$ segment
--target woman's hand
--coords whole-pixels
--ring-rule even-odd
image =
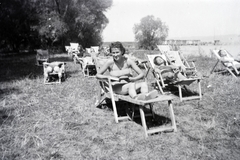
[[[131,82],[135,82],[136,80],[137,79],[133,77],[129,77],[129,81]]]

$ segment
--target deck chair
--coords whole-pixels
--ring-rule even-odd
[[[91,46],[91,47],[95,53],[99,53],[99,46]]]
[[[43,65],[43,62],[48,62],[49,60],[49,54],[48,50],[45,50],[39,49],[35,51],[37,52],[36,56],[36,65],[41,66]]]
[[[59,84],[64,80],[65,80],[66,77],[65,72],[65,67],[66,63],[64,62],[53,62],[49,63],[45,62],[43,63],[44,79],[44,84]]]
[[[132,99],[130,96],[124,95],[115,94],[112,89],[112,81],[117,80],[116,78],[107,78],[109,79],[102,80],[98,79],[98,81],[100,85],[100,90],[97,102],[95,103],[96,107],[100,106],[105,101],[108,99],[111,100],[112,105],[113,109],[115,122],[118,123],[122,120],[132,120],[134,117],[134,115],[130,115],[128,114],[125,116],[119,116],[116,103],[120,101],[132,104],[138,107],[139,108],[140,116],[145,136],[146,138],[150,134],[151,134],[164,131],[172,131],[176,132],[177,130],[174,113],[173,110],[172,100],[176,98],[174,95],[160,95],[156,98],[151,100],[145,101]],[[154,104],[160,102],[167,102],[170,115],[171,122],[171,126],[167,126],[161,127],[161,126],[151,129],[148,128],[145,117],[149,114],[145,114],[145,111],[146,107],[149,107],[151,111],[151,114],[154,118],[154,114],[152,110]],[[107,59],[98,59],[97,58],[96,63],[98,70],[100,68],[98,65],[104,64],[105,63]]]
[[[240,63],[238,61],[234,60],[233,56],[228,52],[226,50],[222,50],[225,51],[227,59],[223,57],[220,57],[219,52],[221,50],[211,50],[212,53],[217,57],[217,61],[210,73],[211,75],[214,72],[219,62],[221,62],[222,66],[235,78],[239,75],[239,71],[238,70],[240,67]],[[221,71],[223,72],[226,70]]]
[[[71,52],[71,46],[65,46],[65,49],[67,52],[69,56]]]
[[[86,52],[90,54],[91,52],[91,48],[86,48]]]
[[[182,55],[180,51],[167,51],[169,52],[165,52],[165,54],[163,55],[165,55],[167,59],[170,64],[173,64],[180,67],[185,70],[186,70],[184,74],[186,75],[184,76],[195,78],[197,77],[197,74],[198,72],[195,65],[195,61],[187,61],[185,57]]]
[[[162,94],[167,94],[163,91],[168,87],[177,86],[178,90],[179,97],[181,102],[185,100],[202,99],[201,86],[200,82],[201,78],[197,77],[188,77],[185,75],[188,78],[183,80],[178,80],[172,81],[170,82],[163,78],[162,75],[162,73],[166,70],[163,70],[159,73],[155,72],[154,67],[155,69],[154,59],[155,57],[160,56],[166,61],[167,61],[167,57],[164,55],[157,54],[153,55],[147,55],[149,62],[150,66],[149,71],[151,68],[154,77],[157,84],[157,86]],[[185,87],[191,84],[196,81],[197,82],[198,90],[198,95],[194,96],[191,96],[183,97],[182,90],[183,87],[186,91],[188,89]],[[168,65],[167,62],[166,64]]]
[[[80,53],[79,48],[79,44],[77,43],[70,43],[71,49],[70,55],[71,53],[72,55],[75,54],[79,54]]]
[[[171,51],[171,49],[169,45],[157,45],[158,48],[161,54],[165,54],[167,52]]]
[[[81,67],[84,77],[95,77],[95,76],[97,73],[96,67],[94,63],[94,59],[92,57],[88,56],[88,57],[79,58],[76,60],[80,63]]]

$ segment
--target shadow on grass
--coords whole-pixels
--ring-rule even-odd
[[[195,96],[199,96],[199,93],[195,91],[191,90],[185,86],[186,87],[182,87],[182,95],[183,99],[185,97]],[[168,87],[167,90],[168,91],[177,96],[179,96],[179,91],[177,86],[170,86],[172,87]]]
[[[8,109],[2,108],[4,109],[0,109],[0,126],[4,124],[11,124],[11,123],[14,118],[14,116],[10,113],[12,113],[14,109]]]
[[[14,93],[20,94],[21,93],[19,89],[15,88],[2,88],[4,89],[0,89],[0,99],[7,95],[10,95]]]
[[[128,115],[128,116],[132,117],[134,122],[140,125],[142,125],[140,114],[138,106],[136,106],[136,104],[134,108],[134,104],[126,102],[120,101],[121,102],[116,102],[116,104],[118,115],[119,117]],[[151,111],[149,108],[144,108],[144,110],[146,121],[148,128],[158,127],[166,125],[168,125],[171,123],[171,119],[168,117],[167,117],[154,113],[154,118]],[[105,109],[113,111],[113,109],[112,104],[110,99],[107,99],[106,103],[101,104],[103,105],[98,106],[98,108],[103,109]]]
[[[213,73],[215,73],[228,76],[232,76],[230,72],[228,70],[224,69],[217,69],[216,71],[215,69]],[[238,75],[233,69],[232,71],[235,75],[235,76],[239,77],[240,75]],[[240,68],[238,68],[239,73],[240,72]]]
[[[73,62],[73,61],[72,57],[69,56],[65,54],[60,54],[58,55],[51,55],[49,61],[52,62],[56,61],[65,62]]]
[[[43,67],[41,66],[37,66],[36,63],[36,54],[34,53],[29,53],[25,55],[21,54],[16,54],[13,56],[8,56],[0,57],[0,73],[1,77],[0,78],[0,82],[6,82],[24,79],[24,78],[35,79],[38,77],[44,76],[43,75]],[[50,62],[57,61],[68,62],[72,62],[72,59],[67,55],[63,54],[59,54],[57,55],[50,55],[50,59],[49,60]]]

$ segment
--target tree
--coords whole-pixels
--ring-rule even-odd
[[[45,42],[51,42],[52,45],[60,41],[62,42],[61,44],[69,45],[69,42],[77,42],[81,44],[84,48],[93,45],[100,45],[102,42],[102,31],[107,26],[108,20],[103,12],[107,10],[112,4],[112,0],[46,0],[43,3],[42,0],[38,0],[39,6],[40,4],[43,6],[40,11],[41,15],[39,27],[39,33]]]
[[[158,44],[162,43],[162,41],[164,41],[168,35],[168,26],[159,19],[160,18],[155,19],[154,16],[150,15],[152,16],[147,16],[141,19],[141,20],[140,24],[135,24],[134,27],[135,40],[137,41],[139,49],[140,48],[153,50],[156,46]]]
[[[102,32],[108,23],[108,20],[104,13],[112,4],[112,0],[1,0],[0,5],[0,25],[1,23],[0,32],[0,48],[5,48],[7,47],[12,50],[16,50],[23,44],[26,46],[32,45],[34,47],[49,47],[55,45],[55,46],[64,48],[64,45],[69,45],[69,42],[78,42],[84,47],[89,47],[93,45],[100,45],[102,42]]]
[[[34,12],[31,9],[30,5],[29,0],[1,0],[0,5],[0,25],[1,23],[0,32],[0,40],[1,48],[7,48],[10,50],[17,50],[19,49],[21,45],[27,46],[30,41],[31,43],[31,39],[32,31],[30,25],[32,23],[33,23],[37,22],[33,19],[36,17]]]

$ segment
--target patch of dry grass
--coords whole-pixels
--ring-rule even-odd
[[[61,55],[52,57],[52,60],[56,59],[66,61],[67,80],[60,85],[43,85],[43,79],[42,68],[34,65],[34,56],[33,56],[14,57],[6,59],[1,59],[0,74],[1,72],[0,85],[0,159],[94,159],[129,159],[133,160],[146,159],[169,159],[174,160],[181,159],[239,159],[240,153],[240,111],[239,107],[240,101],[239,95],[240,80],[235,80],[229,75],[209,74],[215,62],[211,59],[206,57],[191,57],[196,59],[196,64],[199,71],[204,75],[210,76],[204,78],[202,82],[203,99],[200,101],[189,101],[181,103],[177,100],[173,102],[178,131],[175,133],[161,133],[152,135],[145,139],[142,127],[139,120],[133,121],[124,121],[117,124],[114,121],[112,108],[104,107],[103,109],[95,108],[94,104],[96,99],[99,88],[95,78],[88,78],[83,76],[79,69],[79,65],[75,64],[65,56]],[[158,117],[168,117],[168,112],[164,103],[157,103],[153,109]],[[148,53],[150,51],[134,51],[138,54]]]

